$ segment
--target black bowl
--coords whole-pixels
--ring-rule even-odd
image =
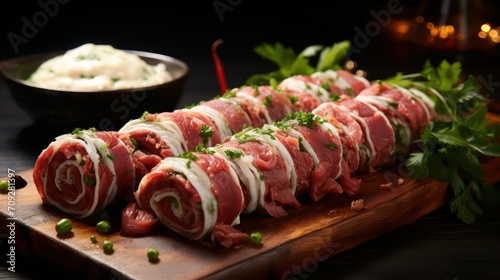
[[[0,70],[10,91],[11,95],[18,105],[28,113],[35,122],[43,125],[88,128],[93,127],[99,130],[119,130],[128,120],[140,117],[146,111],[153,113],[165,112],[174,110],[180,99],[189,70],[187,64],[175,58],[159,54],[138,51],[126,50],[127,52],[137,54],[147,63],[153,65],[164,63],[174,79],[162,84],[140,88],[99,91],[79,91],[41,87],[25,81],[43,62],[58,55],[62,55],[65,52],[49,52],[10,59],[0,63]]]

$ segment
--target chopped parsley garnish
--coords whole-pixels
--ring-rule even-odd
[[[184,152],[177,157],[181,158],[188,159],[187,163],[186,164],[187,168],[190,168],[191,162],[196,160],[199,158],[192,152]]]
[[[132,144],[134,145],[135,149],[138,149],[139,146],[138,143],[134,138],[131,137],[129,138]]]
[[[354,98],[355,96],[355,94],[352,88],[351,87],[347,87],[349,88],[346,88],[347,93],[350,97]]]
[[[225,154],[231,159],[236,159],[242,157],[244,155],[242,151],[240,150],[231,150],[228,149],[224,150]]]
[[[176,198],[172,197],[171,199],[171,203],[174,208],[177,209],[178,209],[180,205],[179,206],[179,202]]]
[[[224,92],[223,97],[228,98],[236,97],[236,92],[234,92],[232,91],[228,89]]]
[[[299,150],[303,152],[307,151],[306,150],[302,143],[304,139],[302,138],[304,137],[300,137],[298,138],[299,146]]]
[[[204,145],[200,144],[198,145],[194,148],[193,152],[197,152],[201,153],[210,154],[212,155],[215,154],[215,151],[211,149],[207,149]]]
[[[207,143],[211,137],[212,137],[214,132],[213,128],[208,126],[205,124],[203,124],[200,133],[200,137],[202,137],[203,141],[203,143]]]
[[[272,96],[270,95],[266,95],[264,100],[263,103],[266,107],[273,107],[272,98]]]
[[[203,103],[205,101],[201,101],[197,103],[194,103],[186,105],[185,106],[184,108],[186,109],[190,109]]]
[[[310,128],[314,128],[318,123],[322,123],[326,121],[322,119],[318,116],[312,113],[308,112],[293,112],[289,114],[283,119],[284,121],[295,120],[299,125],[304,126]]]
[[[335,93],[329,95],[329,99],[333,102],[341,100],[340,99],[340,95],[338,94],[333,94]]]
[[[80,128],[78,127],[74,129],[71,133],[73,135],[81,135],[83,134],[83,130]]]
[[[289,95],[288,96],[288,97],[292,104],[294,104],[300,100],[295,96]]]
[[[324,146],[331,150],[333,150],[337,148],[338,146],[337,144],[333,143],[324,143]]]
[[[95,177],[91,175],[86,174],[82,176],[82,178],[83,182],[87,184],[87,185],[94,186],[95,186],[96,182],[96,178]]]

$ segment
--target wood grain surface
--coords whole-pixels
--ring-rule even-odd
[[[156,279],[162,275],[168,275],[170,279],[224,278],[228,276],[249,279],[261,276],[270,276],[274,278],[283,278],[297,272],[305,266],[319,262],[406,223],[410,223],[447,202],[447,185],[428,179],[416,181],[405,177],[402,184],[395,183],[392,190],[381,189],[379,184],[394,180],[398,174],[396,169],[378,173],[362,175],[364,185],[360,197],[330,196],[319,202],[303,201],[302,208],[290,210],[288,216],[277,219],[256,214],[242,214],[239,229],[246,232],[260,231],[263,236],[263,245],[259,247],[244,247],[228,249],[205,242],[189,241],[163,227],[157,228],[151,236],[135,238],[120,235],[120,205],[109,208],[113,229],[108,235],[96,233],[95,225],[100,217],[92,217],[82,220],[73,219],[73,229],[71,234],[59,237],[55,231],[55,224],[63,217],[71,217],[50,206],[43,205],[32,180],[31,170],[17,173],[28,182],[27,186],[15,191],[15,201],[9,210],[9,195],[0,195],[1,228],[6,231],[8,223],[15,222],[16,249],[24,254],[41,256],[60,266],[79,273],[86,273],[85,278],[108,279],[110,274],[119,279]],[[147,251],[152,246],[160,251],[160,262],[151,264],[147,258]],[[100,246],[105,239],[114,242],[114,253],[105,254]],[[351,210],[351,201],[358,198],[364,199],[365,209],[360,211]],[[94,244],[89,240],[92,234],[97,235],[98,243]]]

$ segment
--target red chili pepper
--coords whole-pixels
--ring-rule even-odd
[[[221,92],[222,95],[226,92],[227,88],[226,80],[224,71],[222,63],[219,58],[216,51],[217,47],[224,41],[221,39],[219,39],[212,44],[211,52],[215,63],[216,72],[219,85]]]

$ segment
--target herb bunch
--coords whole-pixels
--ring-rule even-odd
[[[437,117],[416,142],[421,149],[410,154],[405,163],[412,178],[417,179],[427,177],[449,183],[454,195],[450,202],[450,210],[463,222],[470,224],[475,222],[478,215],[482,215],[481,201],[500,201],[500,192],[486,184],[480,160],[480,156],[500,157],[500,143],[495,129],[498,125],[491,124],[487,117],[486,99],[479,93],[478,82],[472,75],[461,82],[462,67],[459,62],[450,63],[444,59],[436,68],[427,60],[421,72],[405,75],[399,72],[394,76],[380,82],[383,82],[408,88],[413,87],[423,92],[435,102],[435,110]],[[278,70],[265,74],[256,74],[247,79],[246,84],[261,85],[276,85],[282,80],[293,75],[310,75],[317,71],[333,70],[340,69],[350,47],[350,41],[343,41],[328,47],[317,45],[307,47],[297,56],[293,49],[284,47],[280,42],[273,45],[264,43],[254,49],[258,55],[277,64]],[[319,54],[317,65],[311,65],[311,59]]]

